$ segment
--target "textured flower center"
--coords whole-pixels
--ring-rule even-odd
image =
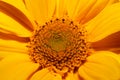
[[[31,58],[34,62],[39,63],[41,68],[52,67],[53,67],[57,70],[61,71],[65,69],[68,71],[73,71],[77,68],[85,61],[87,56],[88,56],[88,52],[89,48],[88,43],[86,39],[86,32],[84,27],[82,26],[81,25],[69,20],[70,19],[54,19],[49,22],[47,22],[44,26],[40,26],[36,31],[34,31],[32,38],[31,36],[30,46],[29,44],[30,54]]]
[[[51,39],[48,39],[48,44],[51,48],[52,49],[58,52],[64,50],[65,50],[65,49],[67,46],[67,40],[64,34],[63,34],[59,32],[60,33],[50,33],[53,35],[49,38]]]

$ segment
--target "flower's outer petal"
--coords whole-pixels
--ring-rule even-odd
[[[33,15],[38,24],[38,25],[42,25],[47,21],[52,18],[55,8],[55,5],[56,1],[54,0],[24,0],[24,2],[27,8],[31,14],[32,15]]]
[[[67,75],[65,80],[81,80],[78,74],[79,73],[68,73],[68,75]]]
[[[114,33],[120,31],[120,2],[118,3],[116,3],[112,5],[107,7],[101,11],[99,15],[96,16],[96,17],[86,24],[85,23],[86,27],[86,28],[88,32],[88,36],[89,34],[88,38],[90,42],[94,42],[102,39],[109,35]]]
[[[33,80],[39,80],[45,76],[49,71],[46,67],[45,69],[40,70],[35,73],[30,79]]]
[[[0,0],[0,12],[2,12],[11,17],[19,23],[25,28],[29,30],[29,31],[33,31],[34,23],[33,25],[34,21],[33,18],[30,16],[26,8],[25,7],[24,2],[23,4],[22,0]]]
[[[117,32],[108,36],[103,39],[96,42],[92,42],[91,45],[92,48],[96,50],[100,50],[98,51],[102,50],[106,50],[114,52],[119,54],[120,52],[120,31],[118,32]]]
[[[96,16],[105,6],[106,8],[106,5],[109,5],[113,3],[117,2],[117,0],[72,0],[70,1],[68,0],[67,5],[68,14],[70,18],[75,20],[81,22],[82,24]]]
[[[9,30],[11,32],[12,32],[17,35],[23,37],[27,37],[31,35],[31,32],[26,29],[20,24],[9,16],[1,12],[0,13],[0,19],[1,17],[0,22],[0,31],[3,32],[4,31],[5,33],[5,29],[7,34]]]
[[[30,38],[28,37],[21,37],[16,34],[16,33],[6,30],[2,28],[0,28],[1,29],[0,32],[0,39],[8,40],[12,40],[21,42],[26,43],[30,41]]]
[[[56,0],[55,10],[53,16],[54,17],[61,18],[62,17],[66,17],[68,13],[67,10],[67,3],[70,1],[66,0]]]
[[[26,17],[31,18],[32,16],[31,17],[25,6],[23,0],[2,0],[0,1],[5,2],[13,6],[18,9],[26,15]]]
[[[17,54],[15,55],[11,55],[6,57],[0,61],[0,80],[27,80],[31,75],[32,74],[38,69],[39,65],[40,64],[33,63],[31,62],[28,55],[26,54]]]
[[[60,75],[55,73],[52,73],[46,68],[43,69],[38,71],[29,79],[32,80],[62,80],[61,76]]]
[[[67,8],[68,14],[71,19],[73,19],[79,14],[77,13],[81,14],[85,14],[87,12],[85,11],[89,11],[87,10],[91,8],[88,8],[93,5],[96,1],[97,0],[70,0],[72,1],[68,1],[67,4]],[[81,15],[81,17],[82,17],[82,16]]]
[[[0,58],[2,58],[8,55],[10,55],[16,53],[20,53],[27,54],[28,52],[28,50],[26,46],[27,46],[27,43],[21,43],[16,41],[4,40],[0,39]]]
[[[120,55],[118,55],[112,52],[106,51],[99,51],[97,52],[96,52],[87,58],[86,64],[85,62],[81,67],[80,67],[78,71],[80,76],[84,78],[86,80],[119,80],[120,78]]]
[[[118,0],[98,0],[94,1],[96,0],[91,1],[93,0],[88,0],[88,4],[87,2],[87,4],[85,4],[86,6],[83,8],[81,5],[79,6],[80,8],[77,14],[76,19],[78,21],[83,24],[95,17],[98,13],[99,15],[99,12],[105,8],[107,6],[112,4],[116,2],[118,2]],[[87,1],[87,0],[84,0],[86,1]],[[84,4],[82,5],[84,6]],[[82,9],[81,10],[81,8],[82,8]]]

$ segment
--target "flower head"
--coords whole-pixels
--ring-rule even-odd
[[[99,79],[100,80],[120,80],[120,57],[119,53],[120,47],[119,41],[120,37],[119,38],[120,30],[120,2],[117,0],[70,0],[72,1],[66,0],[20,0],[15,1],[13,0],[5,0],[0,2],[0,18],[1,16],[0,25],[0,65],[0,80],[26,80],[30,79],[31,80],[95,80]]]

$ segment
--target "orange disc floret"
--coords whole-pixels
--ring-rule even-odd
[[[49,67],[53,66],[57,69],[60,70],[64,70],[62,69],[67,68],[69,72],[70,71],[74,70],[73,71],[78,67],[85,61],[87,56],[88,56],[89,47],[89,43],[87,42],[86,33],[85,27],[84,27],[79,24],[72,21],[68,19],[57,19],[59,18],[51,20],[44,25],[45,26],[40,26],[35,32],[34,30],[33,36],[29,39],[31,40],[29,46],[30,53],[31,58],[34,62],[39,63],[41,68]]]

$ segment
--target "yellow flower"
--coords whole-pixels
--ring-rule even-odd
[[[117,0],[0,0],[0,80],[120,80],[120,54],[119,56],[120,48],[120,19],[120,2]]]

